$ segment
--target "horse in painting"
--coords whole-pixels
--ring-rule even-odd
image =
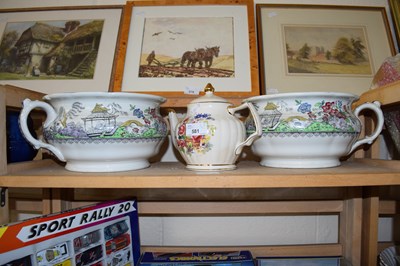
[[[200,49],[195,49],[195,51],[185,51],[181,58],[181,67],[184,67],[186,62],[186,67],[190,67],[194,68],[196,65],[196,63],[199,63],[199,68],[202,68],[204,59],[206,52],[207,51],[203,48],[198,48]]]
[[[206,68],[210,68],[213,62],[213,58],[214,56],[217,57],[219,56],[220,48],[219,46],[216,46],[212,47],[206,47],[205,55],[204,58],[205,66]]]

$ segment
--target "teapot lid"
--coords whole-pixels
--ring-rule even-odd
[[[214,95],[215,88],[214,90],[214,88],[209,82],[204,89],[205,95],[198,98],[190,102],[193,103],[198,103],[217,102],[226,103],[229,102],[225,99],[221,97]]]

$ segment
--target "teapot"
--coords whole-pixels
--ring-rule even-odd
[[[187,164],[186,168],[190,170],[197,170],[201,171],[214,170],[231,170],[236,169],[235,163],[245,146],[250,146],[254,140],[261,136],[262,132],[261,122],[258,114],[255,108],[251,102],[246,102],[237,107],[231,107],[231,104],[224,98],[214,95],[215,90],[210,83],[204,89],[205,95],[198,98],[189,103],[187,107],[187,113],[183,121],[179,122],[175,111],[171,109],[168,114],[171,131],[171,138],[174,146],[179,152]],[[246,132],[244,124],[239,118],[235,116],[235,112],[242,110],[248,108],[254,120],[255,127],[255,131],[246,138]]]

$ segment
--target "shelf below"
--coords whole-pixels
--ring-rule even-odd
[[[107,173],[89,173],[73,172],[66,170],[60,165],[51,160],[36,161],[25,163],[10,164],[6,175],[0,176],[0,187],[7,187],[58,188],[274,188],[337,187],[379,186],[394,185],[400,185],[400,161],[357,159],[353,161],[346,161],[340,167],[317,169],[286,169],[263,167],[253,161],[247,161],[239,162],[237,170],[220,172],[195,172],[187,170],[183,164],[178,162],[171,163],[167,162],[155,163],[146,169],[134,171]]]

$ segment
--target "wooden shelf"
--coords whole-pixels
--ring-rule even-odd
[[[186,169],[184,164],[177,162],[160,162],[151,164],[149,168],[136,171],[105,173],[84,173],[65,170],[64,166],[51,159],[19,163],[7,164],[6,155],[5,122],[0,124],[0,146],[3,151],[0,155],[0,187],[13,188],[15,190],[42,189],[40,202],[30,201],[30,208],[36,211],[40,209],[43,214],[66,210],[77,204],[86,204],[85,200],[74,200],[74,194],[81,189],[84,193],[101,191],[111,197],[115,197],[108,189],[115,189],[122,193],[123,189],[134,189],[136,193],[142,193],[144,201],[140,202],[140,208],[142,215],[244,215],[332,213],[339,213],[339,243],[324,245],[263,246],[241,247],[251,250],[255,256],[269,255],[278,256],[319,256],[323,255],[342,256],[355,265],[376,265],[379,207],[378,186],[400,186],[400,162],[393,160],[354,159],[346,161],[339,167],[316,169],[286,169],[263,167],[254,161],[240,161],[236,170],[220,172],[195,172]],[[20,108],[23,98],[41,99],[42,94],[7,85],[0,86],[0,114],[5,119],[6,108]],[[364,93],[355,105],[376,100],[380,101],[384,107],[400,103],[400,81]],[[194,247],[144,247],[143,250],[170,252],[184,248],[189,251]],[[168,106],[186,106],[192,97],[169,99]],[[382,212],[386,214],[397,214],[396,202],[390,202]],[[228,190],[242,193],[246,191],[245,196],[237,197],[227,193],[215,199],[212,193],[222,194]],[[0,220],[6,221],[9,217],[8,208],[0,208]],[[204,198],[198,199],[191,191],[213,192]],[[265,199],[260,193],[267,194],[271,191],[276,191],[280,196]],[[338,190],[338,196],[331,197],[326,194],[326,190]],[[296,194],[296,198],[281,192],[289,190]],[[319,192],[316,199],[309,195],[308,191]],[[241,103],[239,97],[229,100],[234,104]],[[216,251],[227,247],[212,247]],[[16,203],[22,199],[12,198]],[[190,196],[175,196],[180,193]],[[95,200],[96,194],[89,199]],[[209,251],[211,247],[202,247]]]
[[[350,187],[373,186],[400,185],[400,163],[396,161],[357,159],[353,161],[347,161],[338,167],[318,169],[286,169],[263,167],[253,161],[244,161],[239,163],[237,169],[233,171],[213,172],[194,172],[186,169],[182,163],[153,163],[150,168],[134,171],[107,173],[88,173],[72,172],[65,169],[51,160],[35,161],[27,163],[10,164],[8,173],[0,177],[0,187],[64,188],[200,188],[284,188],[323,187]]]
[[[400,80],[395,82],[367,91],[361,95],[359,101],[356,102],[356,105],[359,105],[365,102],[369,102],[378,101],[384,106],[393,104],[400,103]]]
[[[321,256],[342,256],[342,246],[339,244],[320,244],[318,245],[305,245],[265,246],[238,246],[230,247],[230,250],[251,250],[253,257],[265,257],[267,253],[269,257],[288,257],[292,256],[296,257],[312,257],[316,254],[321,254]],[[142,246],[141,249],[144,252],[187,252],[189,253],[195,250],[198,252],[211,252],[226,251],[227,247],[204,246],[196,247],[191,247],[179,246],[173,247],[151,246]]]

